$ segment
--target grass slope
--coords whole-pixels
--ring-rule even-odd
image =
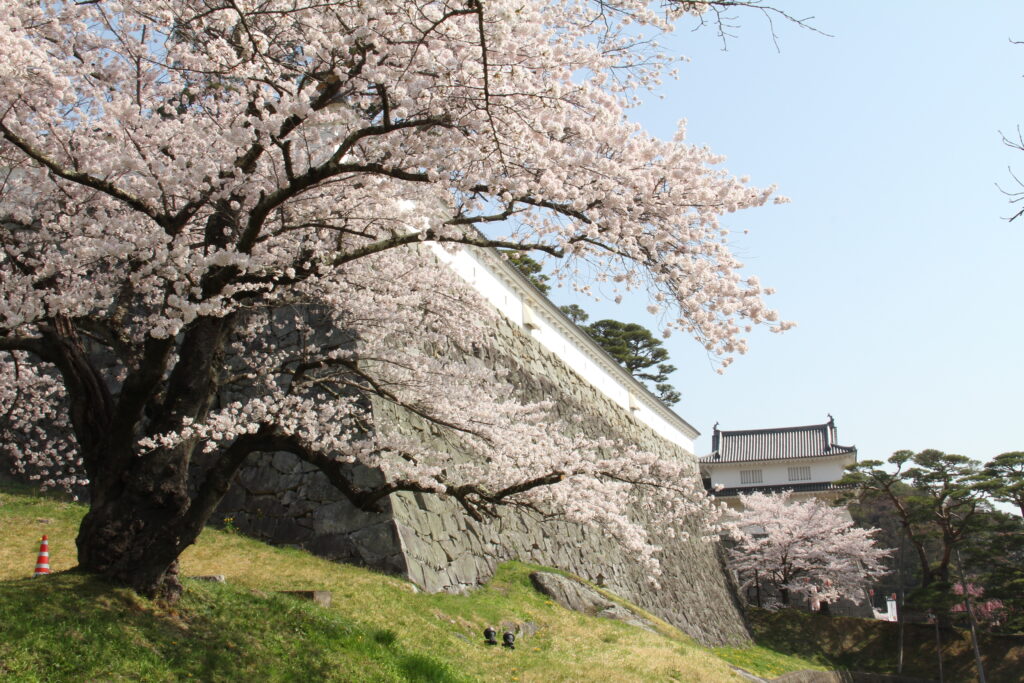
[[[420,594],[408,582],[360,568],[325,561],[298,550],[271,547],[236,534],[208,529],[182,557],[182,575],[224,574],[226,585],[186,579],[186,595],[173,607],[153,602],[74,570],[74,538],[84,507],[0,484],[0,680],[23,681],[257,681],[325,680],[338,681],[706,681],[738,681],[725,659],[766,677],[815,666],[805,659],[781,655],[762,648],[718,650],[717,656],[662,621],[657,634],[609,620],[574,613],[555,605],[532,588],[528,574],[536,568],[517,563],[503,565],[489,585],[468,595]],[[481,633],[486,626],[504,624],[535,623],[537,632],[518,641],[515,652],[483,645]],[[52,576],[30,579],[41,534],[49,535]],[[332,591],[333,605],[323,608],[276,591],[315,589]]]

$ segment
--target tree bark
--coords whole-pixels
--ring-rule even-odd
[[[182,538],[171,532],[187,509],[187,495],[184,489],[174,490],[164,482],[135,478],[125,483],[119,495],[91,507],[81,524],[77,540],[79,567],[128,586],[146,597],[175,600],[183,589],[177,576],[177,556],[194,538]]]
[[[196,539],[210,513],[198,521],[190,519],[189,471],[192,453],[198,444],[195,439],[141,453],[136,443],[138,433],[156,435],[177,429],[184,417],[199,421],[205,417],[216,394],[223,347],[234,322],[232,315],[224,318],[201,319],[186,331],[180,345],[179,358],[168,378],[166,393],[156,402],[157,385],[167,354],[153,353],[151,368],[143,361],[125,383],[116,410],[111,411],[105,437],[95,447],[87,448],[78,429],[80,445],[93,456],[90,509],[81,525],[77,539],[79,567],[130,587],[144,596],[175,600],[183,590],[177,576],[177,556]],[[143,406],[153,400],[153,420],[146,425]],[[246,450],[226,475],[231,477],[250,450]],[[123,390],[137,388],[133,395]]]

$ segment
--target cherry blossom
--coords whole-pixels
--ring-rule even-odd
[[[737,541],[729,550],[729,564],[739,577],[742,589],[770,586],[787,605],[793,596],[801,596],[813,604],[847,599],[859,604],[864,600],[868,584],[888,572],[881,563],[892,551],[877,547],[872,537],[877,530],[856,527],[843,508],[833,507],[816,498],[794,502],[791,491],[775,494],[755,493],[739,496],[742,507],[730,524]]]
[[[251,452],[287,450],[318,466],[355,505],[369,509],[396,490],[424,491],[452,497],[472,516],[486,516],[498,505],[526,505],[606,528],[654,570],[657,550],[627,512],[637,499],[664,508],[667,527],[713,514],[687,463],[661,458],[551,419],[547,405],[521,398],[501,371],[472,362],[490,329],[484,305],[438,263],[425,242],[456,248],[500,247],[539,252],[557,262],[555,275],[585,290],[588,276],[618,291],[639,288],[649,292],[671,328],[686,331],[724,364],[747,349],[743,334],[759,324],[779,332],[789,326],[764,303],[765,290],[730,252],[722,216],[766,203],[773,195],[727,173],[711,150],[686,144],[683,126],[672,141],[656,140],[627,118],[628,109],[665,76],[673,61],[652,42],[682,17],[707,10],[706,3],[469,0],[465,2],[330,0],[103,0],[87,2],[0,2],[0,357],[6,448],[53,484],[88,485],[90,507],[79,537],[79,563],[150,594],[175,595],[175,558],[193,540]],[[373,423],[383,405],[417,414],[449,446],[442,448]],[[346,479],[342,465],[352,461],[381,469],[388,483],[368,490]]]

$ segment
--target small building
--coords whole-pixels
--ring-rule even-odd
[[[781,428],[723,431],[715,425],[712,437],[712,453],[698,459],[705,487],[732,506],[738,506],[738,495],[742,493],[792,491],[794,500],[816,497],[833,498],[845,487],[833,483],[844,475],[844,467],[857,463],[857,447],[838,445],[834,418],[830,415],[826,424]]]

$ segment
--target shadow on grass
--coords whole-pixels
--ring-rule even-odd
[[[367,628],[332,612],[293,598],[220,585],[189,582],[185,596],[173,606],[144,599],[93,576],[66,571],[43,578],[0,582],[0,680],[117,680],[290,681],[294,680],[425,681],[452,682],[461,680],[447,666],[425,655],[403,648],[396,635],[390,630]]]

